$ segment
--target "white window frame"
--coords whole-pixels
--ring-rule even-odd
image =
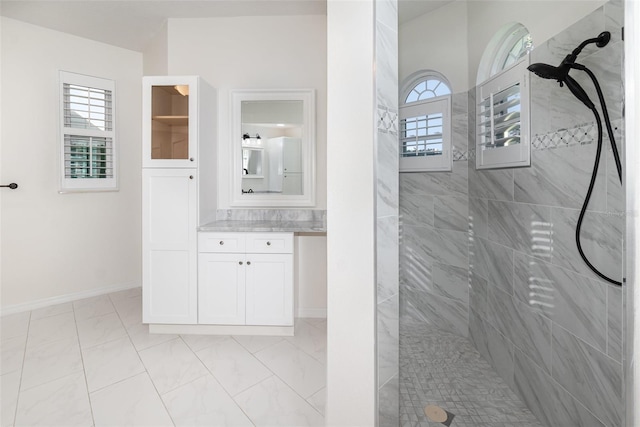
[[[452,171],[451,102],[451,95],[447,95],[422,101],[413,102],[400,107],[400,121],[401,125],[399,150],[400,150],[399,172],[417,172],[448,171]],[[426,156],[402,157],[402,142],[403,138],[402,123],[406,118],[419,117],[438,113],[442,113],[442,154],[435,156]]]
[[[509,68],[491,77],[483,83],[477,86],[476,93],[476,169],[486,169],[520,167],[530,166],[531,157],[530,134],[530,95],[529,72],[527,68],[529,61],[528,53],[523,59]],[[485,148],[482,139],[481,106],[488,98],[493,107],[493,96],[498,93],[511,87],[519,83],[520,91],[520,143],[508,146]],[[491,142],[495,141],[495,134],[493,130],[495,116],[492,115],[490,125]]]
[[[117,161],[116,114],[116,103],[115,82],[112,80],[64,71],[59,71],[59,84],[60,94],[59,98],[60,118],[59,164],[60,168],[60,193],[98,191],[118,191],[117,170]],[[89,129],[65,126],[64,84],[71,84],[86,87],[111,91],[111,130]],[[65,168],[65,138],[68,135],[87,137],[98,137],[111,138],[111,176],[103,178],[67,178]]]

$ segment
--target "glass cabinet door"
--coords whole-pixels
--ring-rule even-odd
[[[144,167],[195,167],[197,127],[197,106],[197,82],[184,77],[180,78],[160,76],[158,77],[144,77],[143,138],[143,161]]]

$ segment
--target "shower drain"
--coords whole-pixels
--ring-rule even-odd
[[[449,427],[454,418],[454,414],[452,414],[440,407],[436,405],[426,405],[424,409],[425,415],[432,421],[441,423],[446,426]]]

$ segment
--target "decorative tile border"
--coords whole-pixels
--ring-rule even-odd
[[[553,149],[569,147],[580,145],[589,145],[597,141],[597,126],[595,122],[589,122],[570,129],[561,129],[545,134],[537,134],[532,137],[532,150],[538,150]],[[615,138],[620,150],[624,140],[624,133],[623,120],[612,120],[612,125]],[[475,161],[475,148],[468,150],[467,160],[471,161]],[[603,122],[603,134],[605,139],[607,139],[607,131]],[[454,150],[454,162],[456,159],[456,154]]]
[[[390,133],[394,135],[398,135],[398,112],[394,110],[382,105],[378,105],[377,114],[378,112],[378,121],[377,119],[378,126],[377,128],[379,132]]]
[[[453,161],[465,161],[469,160],[469,155],[470,151],[462,151],[455,148],[453,150]]]
[[[586,145],[597,141],[597,126],[595,122],[591,122],[569,129],[559,129],[553,132],[545,134],[537,134],[533,136],[531,144],[533,150],[538,150],[551,149],[581,145]],[[617,142],[621,142],[623,134],[622,124],[622,120],[616,120],[611,123],[614,130],[614,136]],[[603,132],[606,139],[606,128],[603,122]]]

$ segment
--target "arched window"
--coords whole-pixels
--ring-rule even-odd
[[[527,55],[533,48],[533,41],[529,31],[526,27],[519,23],[512,23],[506,25],[496,32],[484,51],[479,67],[477,75],[477,83],[481,83],[485,81],[489,78],[509,68]]]
[[[529,73],[526,68],[528,64],[528,54],[532,48],[532,40],[528,30],[522,24],[514,23],[505,26],[494,35],[484,52],[479,67],[477,77],[478,85],[476,89],[476,136],[476,169],[483,169],[530,166],[529,115]]]
[[[402,98],[405,104],[409,103],[452,94],[451,93],[450,84],[441,74],[434,71],[421,71],[410,76],[409,77],[403,91],[404,96]]]
[[[450,171],[452,158],[451,141],[451,91],[449,82],[440,74],[434,71],[420,71],[407,78],[401,94],[402,103],[400,109],[400,172]]]

